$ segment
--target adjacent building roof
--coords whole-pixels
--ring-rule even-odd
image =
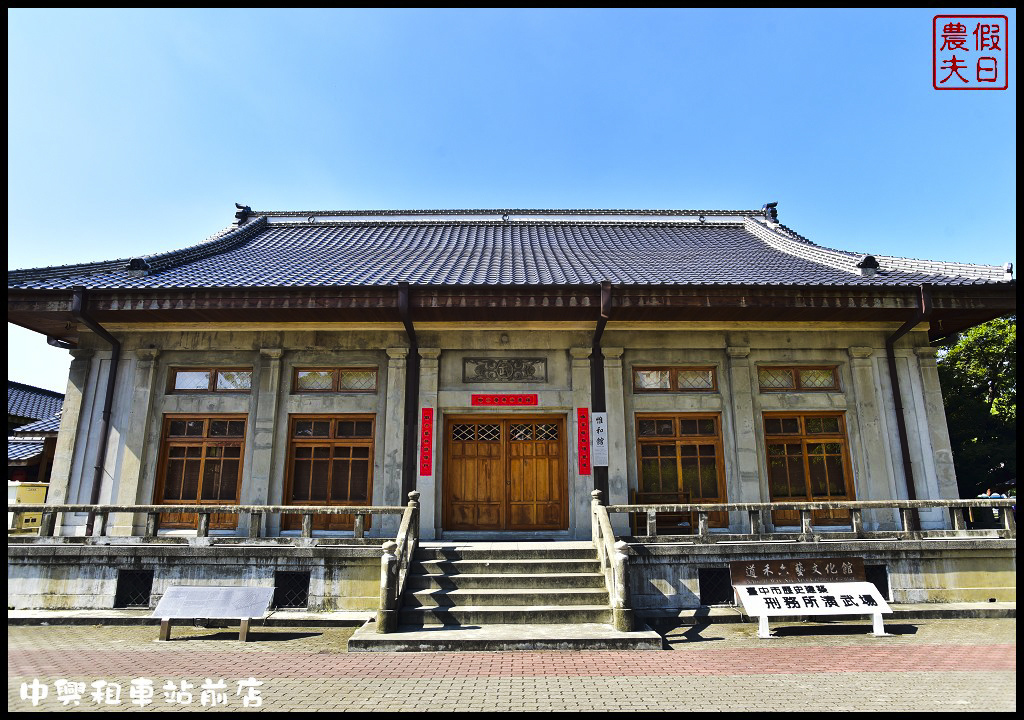
[[[41,436],[51,434],[55,435],[59,432],[59,428],[61,419],[61,415],[58,411],[53,417],[36,421],[17,427],[10,431],[10,435],[23,436]]]
[[[100,290],[394,286],[402,282],[420,286],[590,285],[604,281],[625,285],[766,285],[861,286],[972,285],[1012,282],[1009,268],[908,259],[837,250],[814,243],[760,211],[467,210],[457,211],[359,211],[247,212],[240,213],[240,225],[229,227],[200,244],[171,252],[95,263],[9,271],[9,289],[63,290],[78,286]]]
[[[45,444],[41,441],[26,441],[8,437],[8,457],[9,463],[14,462],[19,462],[23,463],[36,457],[42,454]]]
[[[39,420],[49,420],[59,413],[63,405],[64,395],[56,392],[8,380],[8,415],[18,418],[33,418]]]

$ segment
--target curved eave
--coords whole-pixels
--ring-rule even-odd
[[[612,317],[618,321],[773,321],[902,322],[917,311],[919,294],[916,287],[751,285],[677,285],[671,286],[615,285],[612,297]],[[87,296],[88,313],[98,322],[125,324],[291,322],[400,322],[397,286],[319,287],[126,290],[91,290]],[[598,285],[552,286],[487,286],[410,286],[410,304],[414,321],[596,321],[601,296]],[[930,322],[936,338],[1016,311],[1016,288],[1014,282],[957,286],[932,286],[934,309]],[[75,344],[80,330],[71,311],[71,291],[13,290],[8,295],[8,322]]]

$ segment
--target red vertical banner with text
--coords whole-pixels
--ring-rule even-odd
[[[585,408],[577,408],[578,457],[579,475],[591,475],[591,451],[590,428],[589,410]]]
[[[432,446],[434,413],[433,408],[423,408],[421,411],[421,437],[419,459],[419,476],[428,476],[432,474]]]

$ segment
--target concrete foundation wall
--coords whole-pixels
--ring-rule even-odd
[[[703,569],[727,569],[732,561],[798,560],[802,558],[828,558],[862,557],[866,566],[884,566],[888,574],[890,598],[897,603],[986,602],[993,599],[998,602],[1016,602],[1015,540],[942,540],[924,541],[770,544],[751,544],[692,546],[660,544],[630,544],[630,582],[633,606],[638,610],[671,610],[692,609],[700,606],[699,571]]]
[[[241,547],[146,544],[109,546],[79,545],[17,545],[8,547],[8,609],[108,609],[113,607],[119,570],[153,570],[153,583],[150,607],[155,607],[168,586],[179,585],[274,587],[276,571],[310,571],[309,609],[315,611],[372,611],[378,608],[380,588],[380,548],[373,546],[323,546],[300,548],[285,546]]]

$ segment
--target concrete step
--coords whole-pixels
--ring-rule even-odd
[[[406,587],[410,590],[435,589],[509,588],[562,588],[566,589],[585,588],[605,588],[605,579],[601,573],[542,574],[468,574],[450,575],[438,574],[409,574]]]
[[[347,643],[349,652],[431,652],[454,651],[601,650],[660,650],[663,646],[661,637],[649,629],[627,633],[617,631],[610,625],[601,623],[555,624],[499,624],[482,627],[468,627],[433,625],[423,626],[399,626],[397,633],[377,634],[375,623],[371,621],[357,630]]]
[[[419,547],[414,555],[414,560],[432,561],[449,560],[470,560],[491,559],[495,560],[562,559],[597,560],[596,550],[591,546],[580,546],[576,543],[541,543],[534,547],[525,547],[521,544],[509,544],[511,547],[468,547],[464,546],[448,547]]]
[[[606,588],[546,589],[499,587],[501,588],[483,588],[444,590],[429,589],[407,592],[403,597],[403,608],[427,607],[504,606],[526,607],[549,606],[596,606],[609,604],[609,597]]]
[[[601,568],[598,560],[534,558],[526,559],[492,559],[481,558],[461,560],[423,560],[412,563],[411,571],[415,574],[426,574],[461,575],[470,574],[493,575],[527,574],[531,575],[544,574],[560,575],[582,573],[599,573]]]
[[[420,627],[428,625],[462,626],[504,624],[563,624],[586,623],[608,624],[612,623],[612,609],[607,605],[565,605],[531,606],[488,605],[483,606],[435,607],[403,607],[399,612],[399,624]]]

